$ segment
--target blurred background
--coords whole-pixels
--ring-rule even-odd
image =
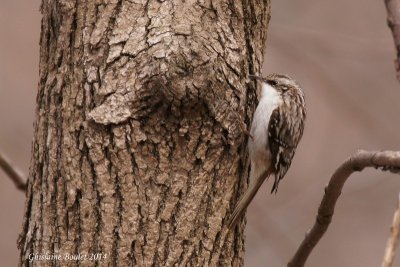
[[[248,210],[248,217],[245,266],[285,266],[314,221],[324,188],[335,169],[342,161],[358,149],[379,150],[399,150],[400,115],[400,85],[395,78],[394,64],[395,52],[391,34],[386,24],[386,13],[383,0],[344,0],[328,1],[306,0],[278,0],[272,2],[272,18],[268,35],[264,73],[277,72],[289,74],[298,80],[305,90],[308,107],[308,115],[304,136],[288,174],[282,182],[277,195],[269,195],[271,182],[264,186]],[[40,26],[39,0],[26,1],[18,0],[1,0],[0,21],[0,149],[26,176],[29,166],[35,101],[38,79],[39,40]],[[310,257],[307,267],[329,267],[380,266],[400,188],[400,177],[371,169],[353,175],[346,185],[337,205],[332,225]],[[0,266],[16,266],[18,257],[16,242],[22,223],[25,195],[16,189],[9,178],[0,170]],[[398,255],[394,266],[400,266],[400,255]]]

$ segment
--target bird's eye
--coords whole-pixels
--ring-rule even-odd
[[[278,83],[274,80],[268,80],[267,83],[272,86],[276,86],[277,84]]]

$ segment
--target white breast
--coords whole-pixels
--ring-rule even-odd
[[[256,177],[269,167],[270,159],[270,154],[268,144],[268,127],[270,118],[273,110],[281,104],[282,100],[281,96],[273,87],[266,83],[262,83],[262,88],[260,101],[258,105],[254,114],[253,120],[250,132],[254,139],[249,138],[249,145],[248,143],[250,157],[252,165],[251,177]]]

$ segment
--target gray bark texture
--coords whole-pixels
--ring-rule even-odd
[[[18,242],[21,266],[242,266],[244,250],[244,223],[231,232],[227,231],[227,221],[241,193],[247,185],[248,169],[246,150],[246,137],[240,127],[243,122],[249,125],[256,103],[255,84],[247,81],[247,73],[260,73],[270,13],[270,0],[181,1],[111,0],[43,0],[41,7],[42,16],[40,46],[40,78],[38,87],[36,117],[26,204],[22,230]],[[87,255],[87,260],[28,260],[31,255]],[[101,254],[101,259],[90,260],[91,255]]]

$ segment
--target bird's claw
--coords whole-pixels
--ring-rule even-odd
[[[240,127],[243,133],[248,136],[253,140],[254,139],[250,132],[247,130],[246,125],[243,121],[241,124],[240,122]]]

